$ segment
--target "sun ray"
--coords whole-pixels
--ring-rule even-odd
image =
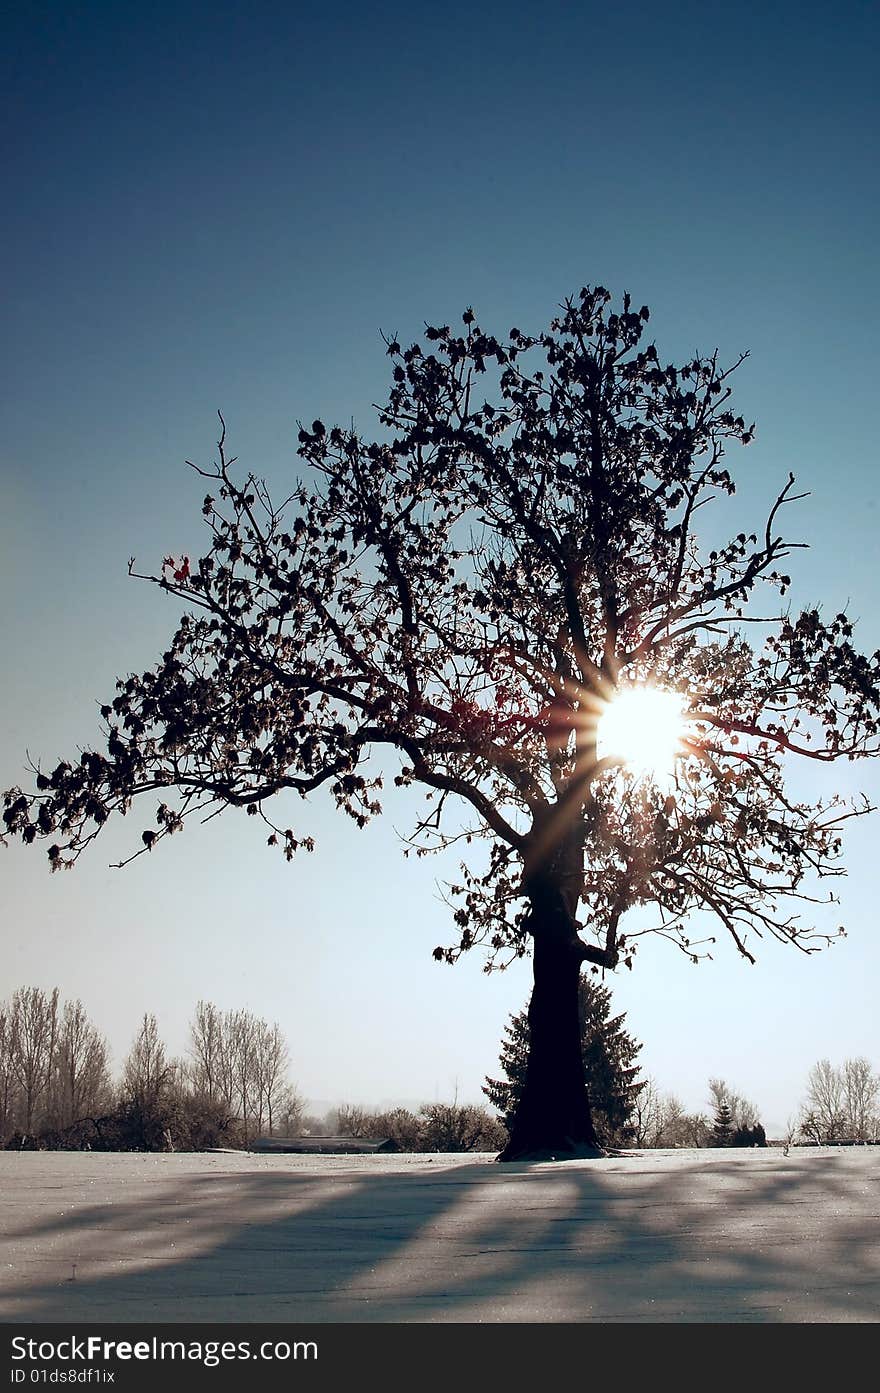
[[[685,735],[684,700],[678,692],[645,684],[621,687],[609,702],[604,704],[597,726],[597,753],[600,758],[618,758],[636,779],[647,779],[658,784],[667,784],[673,779],[676,761],[685,751],[682,742]]]

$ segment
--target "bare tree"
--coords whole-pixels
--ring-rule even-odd
[[[805,1126],[812,1138],[821,1144],[840,1140],[844,1132],[846,1120],[843,1079],[827,1058],[817,1062],[810,1071],[808,1078],[808,1090],[805,1106]]]
[[[647,1078],[644,1086],[635,1099],[632,1120],[635,1131],[634,1143],[638,1146],[653,1148],[661,1145],[660,1139],[664,1125],[663,1102],[655,1081],[651,1078]]]
[[[684,1147],[701,1149],[709,1145],[712,1130],[710,1122],[706,1115],[699,1113],[685,1113],[678,1121],[677,1133],[679,1140],[677,1144]]]
[[[139,1030],[124,1064],[122,1083],[122,1106],[127,1116],[130,1129],[130,1144],[137,1149],[154,1150],[172,1149],[170,1126],[178,1099],[175,1087],[179,1082],[179,1069],[167,1059],[164,1045],[159,1035],[158,1024],[155,1014],[145,1013]]]
[[[264,1117],[270,1136],[274,1131],[278,1113],[288,1089],[287,1076],[289,1065],[289,1050],[277,1022],[270,1026],[264,1019],[256,1023],[254,1050],[255,1080],[261,1131]]]
[[[12,1031],[11,1014],[5,1002],[0,1004],[0,1147],[1,1149],[14,1129],[14,1107],[16,1095],[16,1084],[12,1058]]]
[[[756,1105],[731,1089],[723,1079],[709,1078],[709,1091],[712,1108],[716,1111],[725,1103],[729,1109],[732,1128],[734,1132],[738,1130],[753,1129],[759,1124],[759,1112]]]
[[[29,1135],[40,1121],[39,1109],[48,1099],[55,1057],[58,1027],[58,989],[54,988],[49,992],[37,987],[19,988],[11,998],[9,1037],[13,1076],[18,1088],[20,1104],[20,1126]]]
[[[682,1145],[682,1136],[686,1123],[687,1113],[682,1101],[674,1094],[669,1092],[664,1095],[661,1103],[662,1113],[662,1126],[658,1145],[665,1147],[677,1147]]]
[[[155,1104],[159,1099],[163,1090],[170,1081],[170,1072],[164,1045],[160,1039],[156,1015],[145,1012],[140,1028],[125,1062],[123,1070],[123,1089],[126,1097],[145,1108]]]
[[[87,1116],[94,1115],[107,1102],[110,1089],[107,1043],[89,1019],[81,1000],[65,1003],[58,1032],[53,1074],[53,1125],[64,1128]]]
[[[792,1146],[796,1144],[797,1137],[804,1133],[804,1117],[801,1112],[790,1115],[785,1125],[783,1137],[784,1143],[784,1153],[787,1157]]]
[[[421,1131],[420,1150],[444,1152],[488,1151],[503,1149],[509,1135],[503,1124],[484,1106],[454,1102],[450,1104],[434,1103],[424,1105],[420,1111]]]
[[[813,1144],[820,1145],[827,1139],[819,1114],[814,1109],[804,1105],[801,1115],[799,1128],[800,1134]]]
[[[336,1110],[334,1127],[340,1137],[349,1137],[355,1139],[367,1138],[374,1135],[372,1128],[374,1123],[375,1114],[363,1106],[351,1104],[343,1104]]]
[[[300,1134],[303,1126],[304,1110],[304,1103],[297,1090],[292,1083],[286,1083],[279,1095],[274,1118],[274,1131],[277,1135],[292,1136]]]
[[[411,1111],[403,1107],[397,1107],[376,1113],[371,1120],[371,1135],[378,1138],[387,1138],[396,1143],[401,1151],[416,1152],[421,1146],[423,1121]]]
[[[289,1050],[278,1022],[271,1024],[245,1009],[222,1012],[212,1003],[199,1000],[190,1027],[190,1047],[193,1087],[209,1101],[220,1104],[240,1121],[246,1143],[253,1132],[276,1131],[282,1120],[286,1131],[301,1117],[302,1105],[289,1079]]]
[[[256,1061],[258,1028],[256,1019],[246,1009],[230,1013],[228,1021],[230,1051],[233,1063],[233,1076],[236,1093],[237,1112],[244,1129],[244,1139],[246,1146],[255,1127],[258,1132],[262,1130],[261,1099],[259,1094]]]
[[[107,1045],[90,1021],[81,1001],[67,1002],[61,1011],[58,988],[47,991],[36,986],[17,989],[8,1002],[0,1003],[0,1145],[17,1129],[31,1137],[47,1129],[65,1129],[109,1102],[110,1081],[107,1066]]]
[[[660,1147],[701,1147],[707,1145],[710,1132],[708,1121],[702,1114],[690,1114],[675,1094],[668,1093],[659,1100],[659,1110],[654,1145]]]
[[[880,1080],[867,1059],[863,1057],[845,1059],[842,1070],[843,1106],[847,1138],[859,1141],[871,1140],[876,1135],[878,1095],[880,1095]]]
[[[192,1057],[192,1086],[212,1102],[219,1100],[230,1101],[224,1085],[223,1052],[223,1026],[222,1015],[213,1003],[199,999],[190,1026],[190,1053]]]

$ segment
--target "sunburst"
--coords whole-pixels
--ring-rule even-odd
[[[597,727],[597,753],[600,758],[618,758],[636,779],[646,779],[658,784],[668,784],[673,779],[676,761],[684,753],[683,740],[686,734],[685,703],[680,693],[645,683],[621,687],[609,701],[603,704]]]

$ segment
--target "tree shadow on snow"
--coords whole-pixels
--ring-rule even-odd
[[[880,1303],[880,1242],[873,1222],[879,1157],[855,1165],[847,1154],[786,1158],[780,1153],[703,1154],[675,1163],[661,1156],[544,1165],[438,1164],[437,1169],[199,1172],[153,1179],[119,1203],[83,1204],[57,1197],[65,1212],[5,1230],[3,1319],[86,1321],[751,1321],[875,1320]]]

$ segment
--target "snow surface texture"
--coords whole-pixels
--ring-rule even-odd
[[[509,1321],[796,1322],[877,1321],[880,1315],[880,1148],[841,1149],[641,1152],[590,1162],[497,1165],[490,1156],[266,1156],[215,1154],[0,1153],[0,1319],[7,1321],[194,1321],[503,1322]]]

